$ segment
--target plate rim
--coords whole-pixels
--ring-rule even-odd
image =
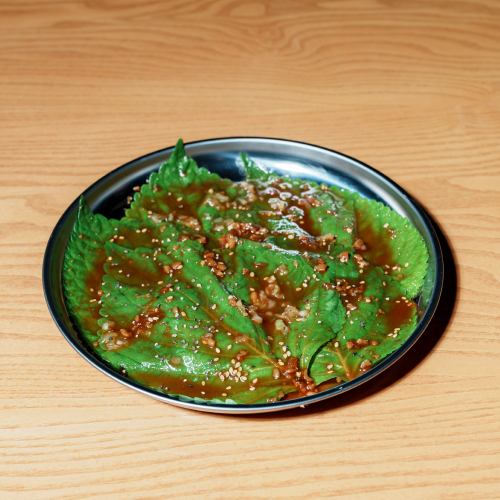
[[[145,387],[110,367],[96,355],[86,349],[83,341],[77,342],[66,328],[55,309],[55,293],[49,285],[51,264],[50,259],[53,249],[57,244],[58,237],[64,224],[77,207],[79,199],[117,173],[153,156],[169,154],[176,145],[147,153],[129,161],[111,170],[90,184],[62,213],[51,232],[45,249],[42,266],[42,282],[45,301],[52,318],[62,335],[75,351],[92,366],[121,384],[160,401],[176,406],[204,412],[239,415],[263,413],[287,410],[310,405],[345,393],[375,378],[407,354],[425,332],[438,306],[443,288],[444,272],[444,261],[441,247],[434,224],[424,208],[404,189],[382,172],[358,159],[334,149],[303,141],[265,136],[228,136],[197,140],[184,143],[187,152],[191,146],[222,142],[257,141],[304,146],[318,150],[353,162],[380,178],[394,189],[418,215],[430,237],[431,248],[428,249],[435,261],[436,271],[432,291],[427,308],[410,336],[405,342],[373,368],[352,380],[318,393],[300,398],[269,403],[249,404],[233,404],[198,402],[160,393],[151,388]],[[69,316],[63,295],[63,303]],[[76,327],[74,332],[79,333]]]

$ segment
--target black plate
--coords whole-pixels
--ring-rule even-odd
[[[345,392],[366,382],[381,373],[404,355],[423,333],[436,309],[441,294],[443,279],[443,259],[439,242],[432,224],[422,208],[398,185],[376,170],[353,158],[334,151],[305,143],[271,138],[237,137],[199,141],[186,144],[186,151],[201,165],[223,176],[237,181],[242,176],[235,161],[241,152],[246,152],[254,158],[279,173],[348,188],[368,197],[382,201],[410,220],[422,235],[430,255],[429,268],[422,293],[418,300],[420,317],[414,332],[403,345],[372,369],[355,379],[320,393],[298,399],[251,405],[232,405],[200,403],[185,400],[181,397],[170,396],[142,386],[111,368],[105,363],[85,344],[72,322],[66,309],[62,286],[62,268],[65,249],[77,212],[78,200],[74,201],[59,220],[48,242],[43,262],[43,283],[46,301],[53,318],[64,336],[77,352],[96,368],[123,384],[162,401],[179,406],[202,411],[239,414],[268,412],[288,409],[324,400]],[[132,187],[143,183],[152,171],[156,170],[172,151],[172,147],[146,155],[117,168],[88,187],[83,194],[93,210],[109,217],[121,217],[127,196],[132,193]]]

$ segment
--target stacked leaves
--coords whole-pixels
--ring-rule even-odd
[[[184,399],[250,404],[309,394],[352,379],[371,368],[404,343],[415,327],[418,312],[413,299],[419,294],[427,269],[428,252],[419,233],[408,221],[384,205],[348,191],[272,174],[242,154],[241,163],[247,179],[235,183],[199,167],[185,152],[181,140],[168,159],[136,192],[122,220],[112,220],[91,212],[82,199],[64,260],[64,284],[67,306],[81,334],[105,362],[143,384]]]

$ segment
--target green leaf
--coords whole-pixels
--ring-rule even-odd
[[[242,240],[236,248],[234,259],[236,263],[234,274],[225,279],[226,286],[249,306],[250,302],[248,289],[258,290],[276,287],[270,296],[275,305],[270,309],[274,318],[280,318],[279,329],[276,321],[267,321],[265,314],[263,325],[272,344],[272,349],[277,357],[289,350],[293,356],[298,358],[300,368],[307,371],[312,356],[339,331],[344,322],[345,313],[338,294],[334,291],[325,287],[326,281],[298,251],[285,250],[270,244]],[[244,269],[251,270],[253,276],[243,272]],[[294,319],[287,319],[287,315]],[[289,314],[284,310],[288,308]]]
[[[368,247],[368,251],[363,254],[364,258],[375,265],[386,266],[392,276],[400,282],[404,294],[410,298],[415,298],[420,292],[428,269],[428,252],[424,240],[416,228],[406,219],[385,205],[379,202],[356,196],[355,202],[357,233],[363,240]]]
[[[272,177],[277,177],[277,176],[251,158],[245,153],[241,153],[240,158],[243,167],[246,180],[252,180],[257,179],[265,181],[270,179]]]
[[[223,190],[229,188],[231,181],[221,178],[216,174],[210,172],[206,169],[198,166],[194,160],[186,155],[183,143],[180,138],[176,146],[167,160],[160,167],[159,171],[151,174],[146,182],[134,196],[129,209],[126,210],[126,217],[145,220],[149,218],[155,221],[171,220],[174,214],[177,218],[177,222],[185,221],[186,226],[192,230],[199,223],[197,210],[210,189]]]
[[[102,357],[116,368],[125,370],[134,378],[167,387],[168,392],[186,395],[205,392],[207,397],[216,390],[218,398],[228,397],[235,401],[253,401],[259,397],[271,398],[295,390],[293,384],[284,379],[278,383],[273,377],[273,371],[278,365],[272,356],[264,332],[230,303],[228,292],[208,267],[201,265],[201,244],[190,241],[165,245],[162,252],[156,254],[152,249],[142,248],[131,251],[114,243],[106,244],[108,258],[102,303],[101,338]],[[227,373],[233,370],[236,357],[243,352],[248,353],[240,360],[243,380]],[[146,331],[138,335],[133,326],[141,323],[141,318],[157,318]],[[122,331],[133,335],[133,341],[120,345],[124,340],[118,333]],[[170,275],[164,273],[164,266],[177,266],[181,268]],[[228,383],[232,390],[225,390]]]
[[[380,268],[373,268],[366,278],[366,286],[357,302],[352,301],[355,305],[355,309],[351,311],[341,332],[315,356],[310,369],[310,374],[318,385],[335,377],[342,381],[347,381],[354,378],[364,371],[374,366],[404,343],[414,330],[417,318],[417,313],[415,304],[407,299],[403,298],[398,283],[390,277],[386,276]]]
[[[289,343],[292,354],[300,357],[300,366],[307,368],[312,358],[317,352],[326,342],[330,341],[341,328],[345,320],[345,312],[337,293],[332,290],[325,289],[321,286],[315,286],[305,301],[305,305],[299,309],[306,314],[303,321],[298,321],[292,322],[290,326]]]
[[[103,272],[103,266],[105,258],[104,243],[113,233],[116,221],[109,220],[102,216],[93,214],[82,196],[79,203],[76,221],[71,233],[66,250],[63,265],[63,281],[66,304],[72,317],[87,340],[91,342],[96,339],[97,321],[99,314],[99,294]]]

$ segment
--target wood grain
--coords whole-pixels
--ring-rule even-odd
[[[500,300],[500,2],[493,0],[236,1],[176,0],[165,2],[0,0],[0,490],[2,498],[162,497],[253,498],[307,497],[406,498],[500,498],[500,393],[497,372],[500,349],[498,304]],[[229,135],[267,135],[308,141],[343,151],[377,167],[408,190],[434,215],[448,239],[457,270],[457,293],[452,273],[448,276],[443,306],[426,339],[406,359],[373,385],[328,404],[289,414],[249,418],[239,418],[200,414],[163,405],[122,387],[90,367],[65,343],[47,312],[41,288],[41,262],[46,241],[61,212],[89,184],[113,168],[139,155],[173,144],[180,134],[186,141]]]

